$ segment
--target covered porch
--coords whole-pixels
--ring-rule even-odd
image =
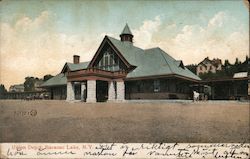
[[[81,100],[81,101],[89,103],[102,102],[114,102],[118,101],[120,102],[125,100],[125,92],[124,77],[125,79],[127,73],[124,71],[120,71],[114,72],[102,70],[95,68],[89,68],[91,69],[82,70],[74,72],[68,72],[66,73],[67,79],[67,95],[66,100],[69,101]]]

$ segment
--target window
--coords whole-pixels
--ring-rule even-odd
[[[100,61],[100,65],[103,66],[104,64],[104,60],[102,58]]]
[[[140,89],[140,85],[137,81],[136,87],[137,85],[137,92],[138,92],[142,91]]]
[[[104,66],[107,66],[108,64],[108,57],[109,59],[108,55],[109,56],[108,52],[105,52],[103,57],[104,59]]]
[[[160,90],[160,80],[154,80],[154,92],[159,92]]]
[[[137,92],[143,92],[144,82],[142,81],[138,81],[136,82],[137,88]]]
[[[98,64],[97,65],[98,68],[103,70],[112,71],[117,71],[121,70],[122,64],[119,59],[117,54],[115,54],[115,52],[110,49],[112,48],[108,48],[105,52],[104,50],[103,56],[100,60]]]
[[[110,65],[114,65],[114,54],[110,54]]]

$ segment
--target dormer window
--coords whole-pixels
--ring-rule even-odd
[[[176,62],[179,68],[180,67],[183,69],[185,69],[183,62],[181,60],[177,60]]]
[[[179,67],[181,67],[183,70],[185,68],[183,62],[181,60]]]

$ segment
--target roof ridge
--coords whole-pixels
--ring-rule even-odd
[[[113,39],[122,44],[123,44],[125,43],[113,37],[107,36],[107,38],[109,38]],[[133,48],[139,49],[143,51],[145,51],[143,49],[138,47],[134,45],[128,45],[131,47],[135,47]],[[123,45],[127,47],[129,46],[125,45]],[[112,41],[111,40],[111,42],[112,42]]]
[[[91,61],[86,61],[84,62],[79,62],[82,63],[89,63]]]
[[[162,50],[161,50],[158,46],[158,49],[160,49],[160,53],[169,67],[169,68],[172,74],[173,73],[174,73],[170,65],[167,60],[163,54]]]
[[[144,49],[144,51],[156,49],[161,49],[158,47],[151,47],[153,48]]]
[[[86,61],[84,62],[75,63],[67,62],[65,63],[69,64],[78,64],[89,63],[91,61]]]
[[[116,38],[106,35],[106,37],[116,39],[114,40],[118,40]]]

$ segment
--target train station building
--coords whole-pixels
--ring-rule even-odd
[[[132,99],[189,99],[192,94],[189,86],[200,81],[199,77],[186,68],[181,60],[176,60],[164,51],[158,47],[149,49],[142,49],[133,45],[133,36],[127,24],[120,35],[120,40],[107,36],[105,36],[91,61],[85,62],[80,62],[80,56],[76,55],[73,56],[73,63],[66,62],[59,74],[45,82],[42,87],[47,89],[50,93],[51,99],[63,99],[68,101],[81,100],[86,102],[121,101]]]

